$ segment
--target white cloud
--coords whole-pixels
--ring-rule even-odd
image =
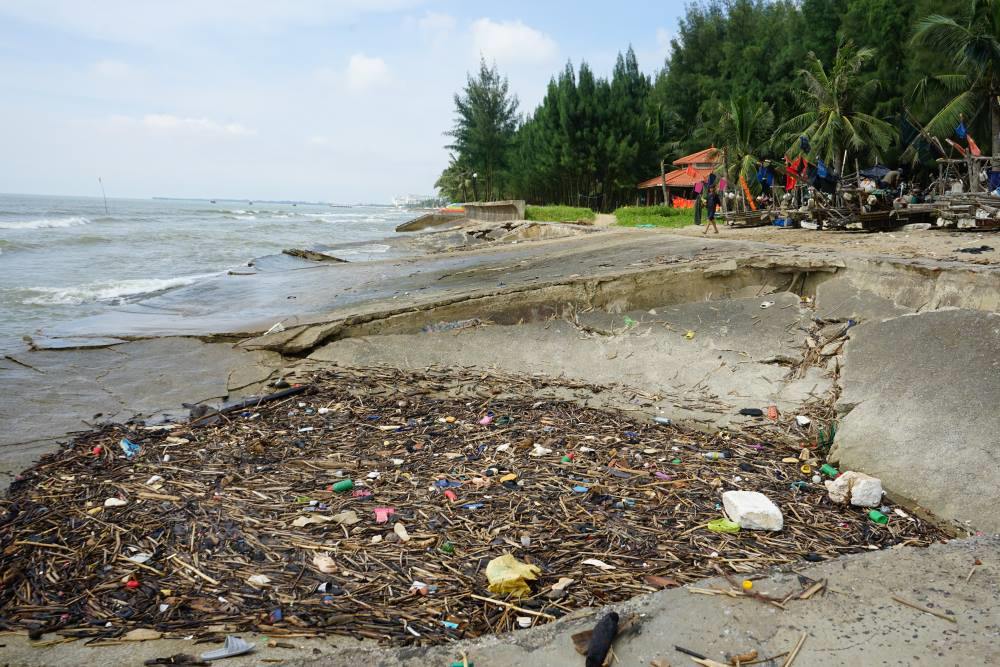
[[[332,140],[330,137],[322,135],[314,135],[307,138],[307,143],[311,145],[316,146],[324,147],[332,145]]]
[[[442,13],[428,11],[417,22],[418,29],[427,36],[433,39],[446,38],[451,39],[455,36],[452,34],[456,27],[457,23],[456,19],[450,15]]]
[[[133,72],[132,67],[125,63],[110,59],[104,59],[95,63],[92,67],[92,71],[100,77],[111,79],[120,79],[128,76]]]
[[[557,54],[557,44],[551,37],[519,21],[496,22],[488,18],[480,18],[473,23],[471,29],[476,56],[481,55],[489,61],[496,61],[499,65],[538,64],[551,62]]]
[[[203,117],[186,117],[169,114],[146,114],[139,119],[118,115],[111,118],[113,124],[121,126],[141,127],[152,131],[185,134],[194,134],[232,136],[251,136],[256,135],[256,131],[238,123],[222,123]]]
[[[391,78],[388,66],[382,58],[366,56],[360,52],[351,56],[347,70],[347,81],[350,88],[354,90],[363,90],[378,87],[389,82]]]

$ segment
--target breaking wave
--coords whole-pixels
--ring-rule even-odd
[[[99,281],[67,288],[45,287],[28,288],[33,295],[21,301],[24,305],[78,305],[88,303],[105,303],[113,305],[119,305],[138,298],[163,292],[174,288],[192,284],[205,279],[219,275],[219,272],[166,279],[139,279],[115,281]]]
[[[72,216],[61,218],[42,218],[30,220],[18,221],[0,221],[0,229],[8,229],[12,230],[21,229],[33,229],[62,228],[89,224],[91,220],[82,216]]]

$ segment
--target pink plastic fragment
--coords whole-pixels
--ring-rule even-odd
[[[378,507],[374,508],[374,512],[377,524],[386,523],[391,515],[393,515],[395,510],[391,507]]]

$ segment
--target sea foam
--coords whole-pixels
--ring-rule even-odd
[[[211,273],[164,279],[140,279],[113,281],[99,281],[77,286],[63,288],[51,287],[37,287],[28,289],[35,295],[21,301],[26,305],[76,305],[100,302],[116,305],[133,300],[140,296],[158,293],[174,288],[192,284],[202,280],[220,275],[219,273]]]
[[[88,218],[81,216],[73,216],[62,218],[43,218],[20,221],[0,221],[0,229],[33,229],[62,228],[81,225],[85,225],[91,222]]]

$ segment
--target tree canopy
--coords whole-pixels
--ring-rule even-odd
[[[1000,106],[996,105],[1000,58],[1000,0],[706,0],[688,5],[665,61],[644,70],[631,46],[621,53],[608,77],[598,75],[585,63],[568,63],[551,78],[541,104],[521,117],[505,80],[484,62],[457,99],[452,160],[437,184],[450,199],[522,197],[530,202],[582,206],[605,210],[636,202],[636,184],[660,174],[660,164],[714,144],[728,149],[739,172],[744,173],[757,158],[782,159],[791,144],[786,134],[807,132],[817,156],[839,167],[845,151],[863,161],[877,158],[894,165],[916,136],[916,125],[925,125],[937,136],[948,136],[961,113],[971,134],[1000,141],[997,130],[990,127],[991,116],[1000,125]],[[768,139],[763,128],[781,131]]]

